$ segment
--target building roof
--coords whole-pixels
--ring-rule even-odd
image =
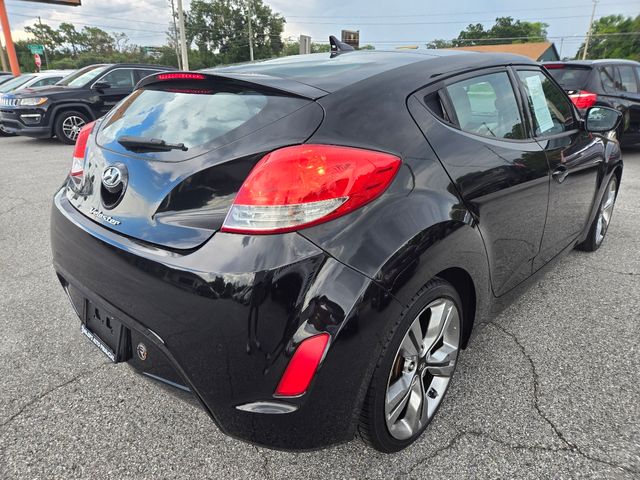
[[[453,50],[460,50],[495,53],[508,53],[526,56],[527,57],[535,61],[539,60],[546,51],[551,47],[555,48],[551,42],[532,42],[528,43],[509,44],[487,45],[481,45],[450,48]]]

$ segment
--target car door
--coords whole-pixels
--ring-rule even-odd
[[[621,97],[624,101],[626,109],[623,115],[624,134],[621,140],[627,143],[631,144],[640,142],[640,90],[639,86],[640,74],[640,67],[636,67],[631,65],[618,65],[617,67],[620,80],[619,88]],[[638,73],[638,78],[635,77]]]
[[[493,290],[496,295],[502,295],[531,275],[533,258],[538,254],[546,217],[549,183],[549,169],[544,151],[535,140],[527,136],[526,120],[522,114],[522,105],[514,87],[518,84],[507,67],[484,70],[445,80],[414,95],[408,107],[454,183],[459,193],[477,220],[487,249]]]
[[[534,270],[539,268],[572,243],[584,229],[594,202],[598,183],[599,170],[604,161],[604,145],[602,139],[588,133],[581,127],[572,104],[564,91],[538,67],[523,67],[516,70],[520,82],[522,95],[525,98],[533,136],[545,151],[551,172],[548,213],[539,255],[534,262]]]
[[[108,88],[98,89],[94,88],[99,98],[96,105],[99,117],[105,114],[120,101],[132,92],[136,81],[135,72],[133,68],[116,68],[106,73],[93,84],[105,84],[110,86]]]

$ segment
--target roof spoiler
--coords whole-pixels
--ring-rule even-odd
[[[354,48],[350,45],[346,43],[339,41],[335,36],[331,35],[329,38],[331,50],[331,58],[336,56],[350,51],[354,51]]]

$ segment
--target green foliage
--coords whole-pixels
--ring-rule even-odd
[[[634,18],[620,15],[610,15],[594,21],[592,32],[594,34],[608,34],[633,33],[633,35],[625,35],[593,36],[590,41],[587,53],[587,58],[591,59],[610,58],[627,59],[640,61],[640,14]],[[585,44],[583,43],[579,49],[576,58],[581,59]]]
[[[208,66],[246,61],[250,60],[249,47],[249,14],[251,19],[251,37],[253,41],[254,59],[262,59],[282,55],[284,45],[281,36],[284,27],[285,19],[260,0],[251,0],[250,4],[244,0],[193,0],[185,18],[187,40],[194,43],[199,53],[195,60],[205,62]]]
[[[432,41],[427,44],[427,48],[445,48],[480,45],[487,45],[534,42],[545,41],[547,36],[547,30],[548,24],[541,22],[532,22],[515,20],[511,17],[498,17],[492,27],[485,30],[482,24],[469,24],[465,30],[461,31],[457,38],[451,41],[439,39]]]

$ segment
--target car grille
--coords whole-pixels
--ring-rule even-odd
[[[17,106],[18,104],[18,99],[6,98],[2,97],[4,98],[0,98],[0,106]]]

